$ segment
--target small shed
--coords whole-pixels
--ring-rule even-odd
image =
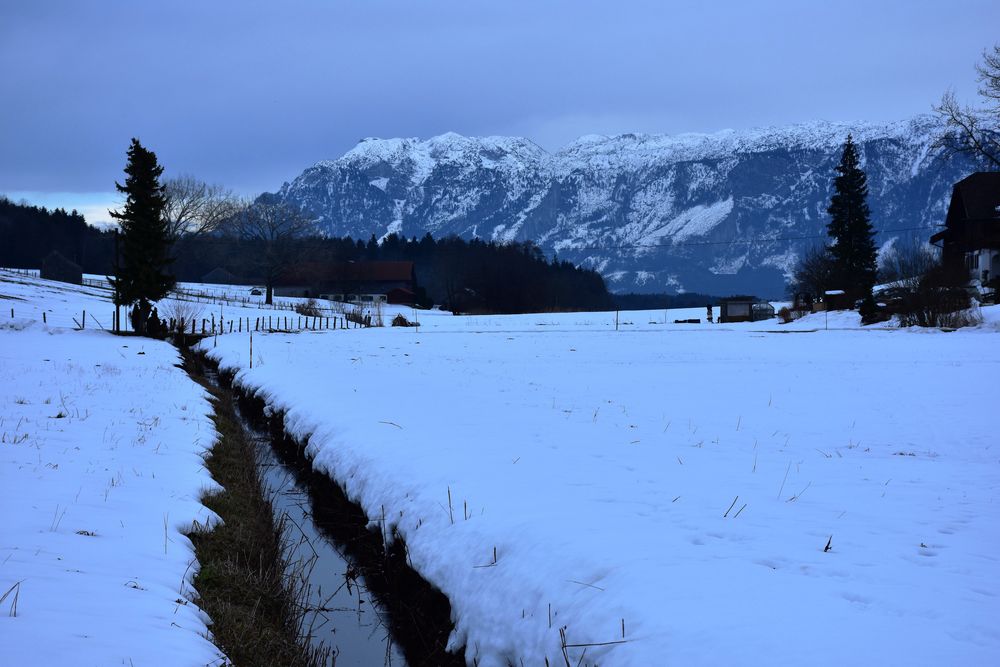
[[[43,259],[40,278],[75,284],[82,284],[82,268],[77,264],[68,259],[57,251],[52,251]]]
[[[850,310],[854,308],[854,299],[843,290],[835,289],[837,290],[827,290],[824,294],[825,310]]]
[[[718,321],[722,323],[745,322],[752,322],[769,319],[775,317],[775,310],[771,304],[752,296],[735,296],[721,299],[719,304],[720,312]]]

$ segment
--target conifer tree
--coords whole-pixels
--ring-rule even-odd
[[[877,254],[867,201],[868,192],[866,175],[860,168],[857,148],[849,134],[845,144],[840,164],[836,168],[838,174],[834,182],[835,191],[827,212],[832,216],[826,232],[834,240],[829,250],[832,263],[831,289],[841,289],[856,299],[870,299],[876,276],[876,262]]]
[[[109,211],[110,215],[119,222],[120,230],[120,255],[115,260],[115,277],[111,279],[115,294],[115,305],[134,306],[133,325],[137,333],[144,334],[152,303],[166,297],[176,282],[168,270],[171,263],[168,229],[164,214],[165,200],[164,189],[158,180],[164,168],[158,164],[155,153],[144,148],[137,139],[133,138],[127,156],[125,185],[116,182],[116,189],[127,197],[121,211]]]

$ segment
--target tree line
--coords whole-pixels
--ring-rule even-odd
[[[344,262],[385,261],[412,261],[415,267],[417,296],[423,305],[437,304],[459,312],[507,313],[571,310],[607,310],[614,306],[602,276],[595,271],[579,268],[568,262],[547,259],[541,249],[529,241],[501,244],[477,239],[467,240],[453,236],[437,239],[428,234],[419,239],[390,234],[381,239],[326,238],[310,234],[283,234],[273,226],[253,222],[258,216],[269,221],[276,213],[266,205],[239,223],[242,233],[219,233],[180,238],[176,243],[175,273],[183,279],[195,281],[217,268],[225,269],[243,282],[271,286],[279,285],[301,265],[321,266]]]
[[[599,273],[548,257],[532,242],[499,243],[458,237],[409,239],[392,233],[382,239],[324,238],[301,212],[273,199],[240,200],[218,186],[210,186],[188,176],[158,182],[162,170],[152,153],[133,140],[126,169],[126,184],[116,186],[126,199],[122,209],[111,214],[119,221],[121,236],[89,226],[80,213],[46,209],[0,198],[0,236],[9,242],[0,245],[0,266],[36,269],[53,249],[80,265],[85,273],[117,276],[132,270],[145,274],[153,263],[156,274],[147,276],[158,294],[173,281],[196,282],[219,267],[233,275],[235,282],[265,286],[270,300],[272,288],[290,279],[300,265],[320,266],[341,262],[384,261],[412,261],[415,266],[417,295],[422,305],[439,304],[458,312],[506,313],[611,309],[615,306]],[[145,288],[120,280],[123,304],[140,304],[144,313],[151,300],[138,296]]]
[[[113,233],[105,232],[87,224],[83,215],[74,210],[68,212],[60,208],[52,209],[31,205],[26,202],[15,202],[4,196],[0,196],[0,248],[0,266],[16,268],[39,268],[44,257],[54,250],[87,270],[92,268],[94,272],[104,272],[110,270],[114,250]]]

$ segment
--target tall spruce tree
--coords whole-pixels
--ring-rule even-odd
[[[859,166],[858,152],[852,137],[848,135],[834,183],[835,192],[827,212],[832,216],[826,232],[834,240],[829,249],[832,265],[831,288],[843,290],[856,299],[871,301],[872,289],[875,283],[877,251],[874,242],[874,234],[870,219],[870,212],[866,201],[868,192],[866,175]]]
[[[110,280],[115,291],[115,304],[123,306],[134,306],[133,325],[137,333],[144,334],[153,302],[164,298],[176,284],[174,278],[168,271],[173,260],[170,255],[170,240],[164,210],[166,203],[164,189],[158,180],[164,168],[158,164],[155,153],[144,148],[137,139],[133,138],[127,156],[125,185],[116,182],[116,189],[127,197],[122,210],[108,212],[120,225],[120,249],[114,265],[116,276]]]

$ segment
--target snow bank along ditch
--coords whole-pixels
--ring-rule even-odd
[[[286,430],[282,413],[270,411],[263,400],[233,382],[234,372],[219,372],[216,364],[204,355],[198,355],[204,378],[232,395],[246,433],[255,446],[262,481],[270,492],[276,516],[284,515],[293,525],[290,561],[297,564],[294,576],[302,578],[307,612],[305,630],[316,647],[334,647],[338,666],[398,665],[429,666],[465,665],[462,657],[444,651],[452,629],[450,605],[444,595],[421,578],[409,565],[405,544],[396,534],[390,539],[383,533],[384,517],[368,518],[360,506],[350,501],[333,479],[314,470],[305,453],[306,443],[296,441]]]

